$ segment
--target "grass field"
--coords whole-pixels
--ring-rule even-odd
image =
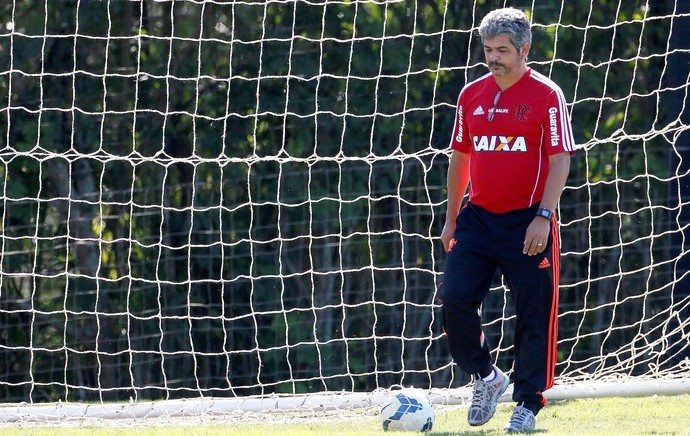
[[[690,394],[674,396],[661,396],[630,398],[582,399],[550,403],[538,416],[536,433],[560,435],[637,435],[645,434],[690,435]],[[52,435],[101,436],[110,435],[165,436],[240,435],[255,436],[302,435],[316,436],[329,435],[355,435],[362,436],[392,434],[383,431],[375,417],[368,416],[358,420],[347,422],[246,423],[240,424],[234,423],[222,424],[215,418],[206,425],[202,423],[170,426],[161,425],[146,426],[144,422],[138,422],[127,428],[110,427],[46,427],[0,426],[0,434],[45,436]],[[466,408],[458,408],[438,413],[433,430],[426,435],[494,435],[503,434],[502,428],[508,420],[512,409],[511,404],[500,404],[494,417],[487,425],[477,428],[469,427],[466,421]],[[394,433],[399,434],[417,434],[413,433]]]

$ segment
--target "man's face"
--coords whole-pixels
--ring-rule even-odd
[[[519,52],[512,43],[509,34],[499,34],[492,38],[484,40],[483,45],[486,62],[491,72],[496,76],[505,76],[517,71],[518,67],[525,62],[529,46],[526,43]]]

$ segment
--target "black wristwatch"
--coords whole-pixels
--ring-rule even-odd
[[[536,216],[538,216],[546,219],[550,221],[551,220],[553,216],[553,212],[551,210],[544,208],[539,208],[536,214]]]

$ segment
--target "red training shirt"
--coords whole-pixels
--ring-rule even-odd
[[[491,212],[502,213],[529,207],[541,201],[549,168],[548,156],[565,152],[575,153],[575,145],[571,124],[563,93],[556,83],[529,68],[526,73],[514,84],[499,94],[493,121],[488,121],[500,89],[491,72],[465,86],[459,94],[454,130],[450,145],[453,149],[470,155],[470,184],[469,201]]]

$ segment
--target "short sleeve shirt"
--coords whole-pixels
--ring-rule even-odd
[[[550,79],[528,68],[526,73],[515,84],[501,92],[491,72],[468,84],[461,91],[458,99],[454,130],[450,145],[453,149],[470,155],[470,184],[469,201],[494,213],[504,213],[514,210],[527,208],[541,201],[549,169],[549,156],[565,152],[573,153],[576,147],[565,99],[561,89]]]

